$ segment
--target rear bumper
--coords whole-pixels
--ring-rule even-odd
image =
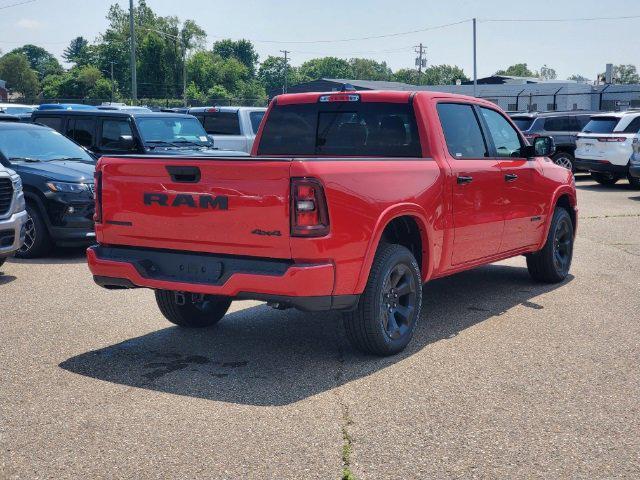
[[[601,173],[611,173],[623,175],[626,175],[628,171],[628,165],[616,165],[611,163],[595,160],[588,160],[579,158],[575,158],[575,165],[576,169]]]
[[[10,217],[0,221],[0,258],[6,257],[11,255],[21,247],[24,240],[25,231],[24,226],[27,220],[27,212],[24,210],[10,216]]]
[[[315,264],[299,264],[286,260],[214,255],[190,252],[123,247],[109,247],[97,245],[87,249],[88,264],[97,284],[106,288],[135,288],[139,287],[225,296],[237,299],[256,299],[309,311],[353,308],[357,304],[359,295],[332,295],[334,283],[334,265],[330,262]]]

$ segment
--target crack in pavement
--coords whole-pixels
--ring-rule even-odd
[[[353,441],[348,428],[354,423],[350,415],[349,408],[340,391],[340,387],[344,374],[344,350],[338,339],[337,349],[338,357],[338,365],[335,376],[335,387],[334,392],[340,409],[341,417],[342,451],[341,455],[342,463],[342,470],[340,478],[343,480],[357,480],[351,470],[351,457],[353,450]],[[339,331],[339,323],[337,323],[337,328]]]

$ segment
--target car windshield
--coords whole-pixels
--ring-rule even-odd
[[[0,151],[8,161],[27,161],[44,162],[63,159],[69,160],[90,162],[94,163],[94,159],[82,148],[56,131],[48,128],[9,128],[0,130]]]
[[[534,119],[530,118],[520,118],[514,117],[516,118],[512,118],[513,121],[516,125],[521,131],[525,131],[529,129],[532,126]]]
[[[187,145],[206,146],[210,146],[211,144],[206,132],[199,121],[195,118],[181,117],[169,117],[136,118],[136,122],[142,138],[145,144],[167,146],[182,146]]]
[[[592,118],[582,131],[585,133],[612,133],[619,121],[619,118],[615,117],[599,117],[595,118]]]
[[[28,114],[32,113],[35,109],[33,107],[23,106],[8,106],[10,107],[6,107],[2,108],[3,112],[8,114],[15,115],[24,114]]]

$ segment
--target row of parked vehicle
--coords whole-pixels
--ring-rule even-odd
[[[511,117],[529,141],[539,136],[550,136],[555,140],[556,152],[553,158],[556,163],[575,172],[590,172],[593,178],[602,185],[612,185],[625,177],[633,187],[640,188],[640,176],[638,172],[640,165],[640,109],[621,112],[610,112],[606,113],[582,111],[537,113],[512,113]]]
[[[69,104],[43,105],[35,109],[27,105],[0,104],[0,163],[3,167],[0,179],[0,259],[14,253],[19,257],[30,258],[45,255],[54,245],[71,246],[92,243],[95,237],[93,226],[94,204],[94,172],[97,159],[103,155],[206,156],[248,156],[266,108],[246,107],[209,107],[193,109],[193,114],[173,111],[153,111],[144,107],[130,107],[111,104],[98,107]]]

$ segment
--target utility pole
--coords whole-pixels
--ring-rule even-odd
[[[113,103],[114,87],[114,61],[112,61],[110,62],[111,66],[111,97],[110,102]]]
[[[423,56],[426,56],[426,49],[421,42],[418,46],[414,47],[415,51],[418,55],[415,60],[415,64],[418,68],[418,83],[421,84],[422,67],[426,67],[426,58],[423,59]]]
[[[473,90],[473,94],[475,98],[477,95],[477,22],[476,18],[473,18],[473,86],[474,84]]]
[[[134,11],[133,0],[130,0],[130,15],[129,22],[130,26],[131,46],[131,70],[132,90],[131,88],[132,100],[135,102],[137,99],[137,83],[136,60],[136,43],[134,25]]]
[[[280,50],[280,52],[284,54],[284,74],[283,89],[283,93],[287,93],[288,85],[288,53],[290,53],[290,51],[284,50]]]
[[[183,95],[184,107],[187,107],[188,102],[187,97],[187,72],[186,59],[187,61],[186,50],[187,52],[186,46],[183,46]]]

